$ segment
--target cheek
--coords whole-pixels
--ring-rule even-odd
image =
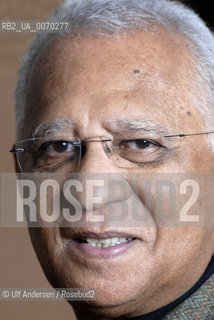
[[[59,262],[59,258],[61,254],[61,247],[57,241],[55,240],[57,237],[56,235],[57,233],[56,229],[52,228],[40,228],[37,227],[33,228],[29,228],[29,232],[32,243],[33,246],[39,261],[46,276],[50,282],[54,279],[54,266]]]
[[[179,227],[175,228],[158,228],[158,239],[156,249],[158,253],[162,258],[162,262],[165,266],[167,271],[166,260],[169,267],[171,263],[170,269],[178,275],[184,273],[188,273],[188,270],[192,270],[193,274],[195,272],[201,274],[208,264],[209,262],[210,256],[212,256],[214,238],[211,231],[207,229],[198,227],[195,228],[191,227]]]
[[[169,266],[174,264],[173,260],[177,257],[184,257],[184,264],[188,262],[188,257],[198,257],[200,260],[200,254],[209,256],[212,255],[214,244],[214,237],[212,225],[213,217],[212,218],[213,198],[211,193],[213,183],[212,179],[205,179],[204,175],[198,174],[163,174],[155,175],[145,175],[138,189],[133,185],[132,186],[138,194],[137,202],[139,200],[141,211],[146,212],[144,225],[158,229],[153,246],[153,252],[156,252],[161,261],[165,264],[168,259],[164,261],[162,257],[169,257]],[[191,222],[190,218],[195,219]],[[187,259],[185,263],[185,256]]]

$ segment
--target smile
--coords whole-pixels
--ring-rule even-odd
[[[123,244],[127,243],[133,240],[133,238],[117,237],[113,237],[111,238],[104,239],[94,238],[79,238],[75,240],[79,242],[80,243],[86,243],[90,246],[98,248],[107,248],[112,247]]]
[[[61,228],[60,231],[61,233],[61,237],[63,240],[67,249],[73,255],[78,256],[82,259],[83,257],[88,258],[113,258],[119,255],[125,254],[127,252],[132,252],[131,248],[140,244],[146,243],[143,238],[141,234],[139,236],[136,231],[132,232],[128,232],[124,230],[105,230],[105,232],[100,232],[94,229],[77,229],[77,230],[70,228]]]

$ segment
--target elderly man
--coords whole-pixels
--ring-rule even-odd
[[[159,218],[162,213],[155,205],[156,194],[154,189],[143,184],[136,190],[136,182],[143,182],[148,175],[152,182],[162,175],[170,177],[170,181],[176,184],[181,174],[210,174],[214,168],[213,100],[214,62],[214,40],[212,34],[196,14],[179,3],[166,0],[95,0],[75,1],[69,0],[57,9],[51,21],[69,21],[71,26],[70,33],[39,33],[33,43],[20,71],[16,93],[17,105],[17,142],[14,148],[18,162],[18,172],[46,173],[50,176],[76,174],[84,186],[88,174],[110,177],[119,176],[128,192],[110,196],[105,184],[98,186],[99,201],[95,202],[91,194],[86,199],[87,187],[76,191],[77,199],[82,208],[82,215],[88,223],[72,223],[46,228],[39,219],[39,228],[29,228],[32,242],[43,270],[53,287],[70,288],[97,288],[97,296],[95,301],[72,302],[77,319],[214,319],[214,276],[214,261],[212,257],[214,250],[214,235],[211,220],[212,212],[206,209],[206,191],[198,201],[199,215],[205,224],[189,224],[161,223]],[[113,223],[107,224],[100,217],[105,217],[112,209],[117,215],[125,203],[129,204],[132,200],[135,206],[128,206],[128,225],[125,218],[119,224]],[[139,222],[139,215],[133,215],[135,208],[147,218],[145,223]],[[93,214],[98,218],[95,222],[86,218]],[[146,200],[150,193],[152,205],[148,205]],[[168,207],[164,199],[162,211]],[[195,215],[182,212],[189,217]]]

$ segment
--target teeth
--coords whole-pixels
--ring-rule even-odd
[[[127,241],[127,239],[125,238],[120,238],[120,242],[122,243],[126,243]]]
[[[119,238],[115,237],[116,238],[111,238],[111,242],[112,244],[116,244],[117,243]]]
[[[109,246],[109,244],[105,243],[102,245],[102,248],[108,248]]]
[[[113,237],[115,238],[101,239],[97,239],[87,238],[85,239],[87,243],[91,246],[99,248],[106,248],[117,245],[129,242],[133,240],[133,238],[117,237]]]
[[[100,240],[97,239],[94,239],[88,238],[86,239],[88,243],[96,243]]]
[[[96,247],[96,243],[94,242],[90,242],[89,244],[94,247]]]
[[[111,243],[111,239],[99,239],[99,243],[104,244],[110,244]]]

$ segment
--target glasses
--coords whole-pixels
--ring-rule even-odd
[[[129,168],[142,167],[154,164],[161,160],[168,151],[168,148],[156,141],[148,139],[118,139],[114,140],[110,139],[97,138],[85,139],[81,141],[79,137],[52,137],[44,136],[46,137],[34,138],[20,141],[16,143],[10,152],[16,153],[17,161],[21,172],[56,172],[66,166],[74,173],[80,165],[81,160],[84,156],[86,151],[86,144],[90,142],[101,142],[104,150],[107,157],[113,161],[114,165],[121,168]],[[209,132],[186,134],[176,134],[164,135],[164,138],[192,136],[197,135],[209,134],[214,133],[213,131]]]

